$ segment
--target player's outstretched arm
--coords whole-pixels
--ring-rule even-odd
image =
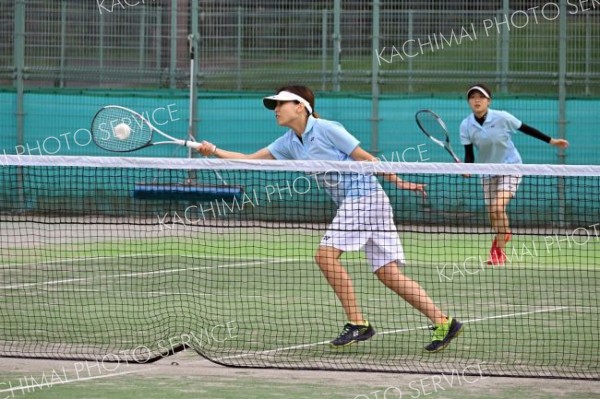
[[[566,149],[569,145],[568,141],[564,139],[555,139],[543,133],[537,129],[526,124],[522,123],[518,130],[528,135],[538,139],[546,142],[554,146],[562,149]]]
[[[219,158],[226,159],[275,159],[267,148],[261,149],[254,153],[250,154],[244,154],[242,153],[224,150],[219,148],[214,144],[207,141],[202,141],[200,147],[198,148],[198,152],[205,156],[215,156]]]

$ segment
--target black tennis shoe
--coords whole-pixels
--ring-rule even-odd
[[[345,325],[343,330],[338,337],[330,342],[330,346],[336,348],[344,347],[360,341],[364,341],[369,339],[375,335],[375,330],[367,321],[365,325],[360,325],[349,323]]]

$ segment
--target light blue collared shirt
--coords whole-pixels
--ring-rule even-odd
[[[478,163],[496,163],[519,164],[523,163],[521,157],[512,140],[512,136],[515,131],[521,127],[522,122],[508,112],[489,109],[486,118],[482,126],[475,119],[474,114],[469,115],[460,125],[460,138],[461,144],[466,145],[473,144],[478,151]]]
[[[266,148],[277,160],[320,160],[343,161],[355,161],[349,156],[357,147],[360,142],[353,136],[339,123],[309,116],[305,130],[302,135],[301,141],[294,131],[290,129]],[[321,186],[327,190],[332,198],[338,205],[347,198],[356,198],[371,194],[381,188],[375,176],[371,174],[363,174],[347,172],[343,173],[329,171],[326,173],[316,176]]]

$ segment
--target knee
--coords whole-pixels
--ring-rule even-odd
[[[396,261],[392,261],[382,266],[375,270],[374,269],[374,273],[378,279],[384,282],[392,278],[397,278],[403,275]]]
[[[496,211],[492,210],[489,211],[489,216],[490,220],[494,221],[498,219],[498,215]]]
[[[504,213],[504,209],[501,207],[497,205],[492,205],[491,207],[490,205],[489,211],[490,217],[494,219],[499,219],[502,215]]]
[[[331,263],[339,257],[339,251],[334,248],[330,247],[319,247],[316,252],[314,256],[315,261],[318,265],[322,267],[327,265]]]

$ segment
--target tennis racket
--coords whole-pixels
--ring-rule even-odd
[[[92,122],[91,132],[92,138],[96,145],[105,150],[115,152],[129,152],[139,150],[150,146],[167,144],[184,146],[190,148],[195,149],[199,148],[201,144],[193,140],[182,140],[174,138],[163,132],[154,126],[145,118],[140,114],[130,109],[121,106],[113,105],[109,105],[100,109],[95,115]],[[155,133],[168,140],[164,141],[153,142],[154,135]]]
[[[445,149],[453,158],[456,163],[462,163],[451,147],[449,135],[445,123],[437,114],[430,110],[420,110],[415,114],[416,123],[425,135],[429,137],[432,141]]]

